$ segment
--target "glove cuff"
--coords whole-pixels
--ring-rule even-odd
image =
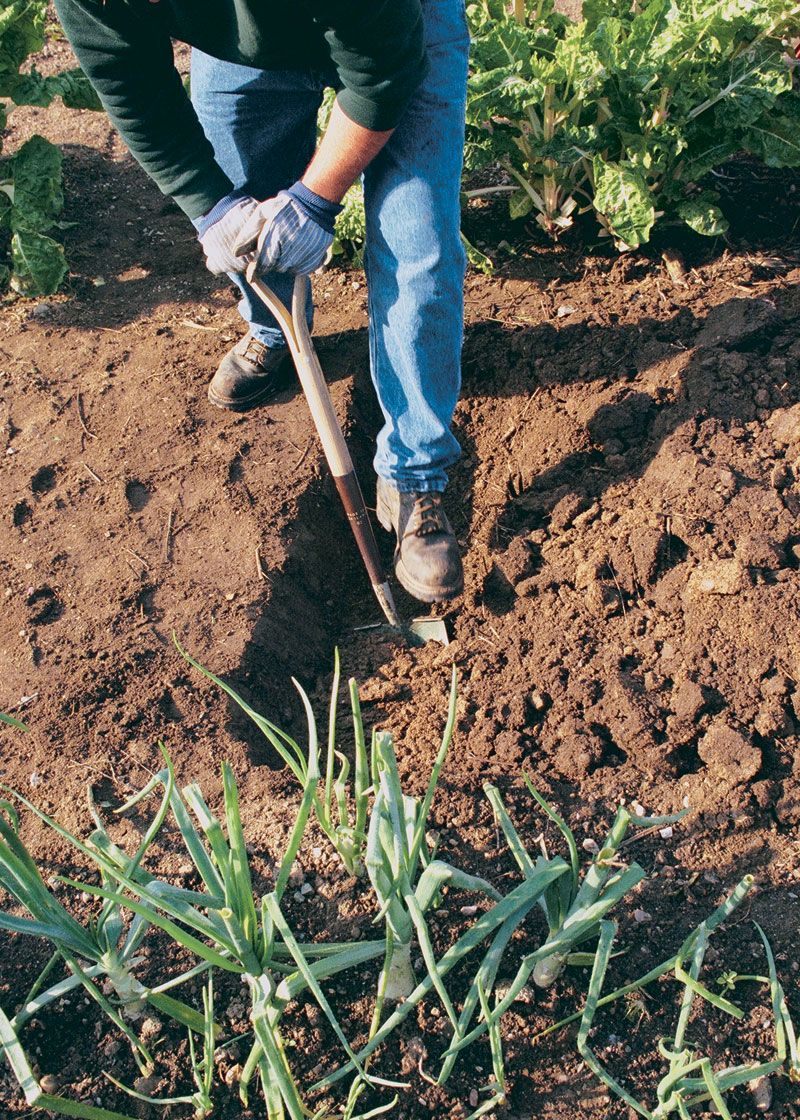
[[[304,212],[310,218],[323,229],[330,234],[334,233],[335,219],[343,209],[342,205],[333,202],[317,194],[299,180],[286,191]]]
[[[198,239],[202,239],[210,227],[220,219],[242,199],[251,197],[246,190],[237,189],[232,191],[217,202],[212,209],[205,214],[192,220],[194,226],[197,231]]]

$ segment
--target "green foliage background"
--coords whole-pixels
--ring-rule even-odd
[[[473,41],[467,116],[466,166],[469,172],[499,166],[516,186],[509,200],[514,218],[534,214],[539,225],[553,236],[570,226],[578,209],[593,209],[603,230],[623,250],[646,243],[657,219],[683,221],[700,234],[715,235],[727,228],[716,193],[701,185],[707,174],[738,152],[750,153],[772,167],[800,167],[800,102],[795,69],[786,49],[789,34],[800,34],[800,4],[773,0],[584,0],[582,21],[572,22],[555,10],[553,0],[533,4],[515,3],[513,12],[503,0],[479,0],[467,7]]]

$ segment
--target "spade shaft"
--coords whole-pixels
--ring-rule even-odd
[[[287,341],[305,397],[329,467],[375,595],[389,624],[400,631],[404,629],[397,613],[391,589],[384,572],[377,545],[352,460],[330,397],[307,324],[306,309],[308,282],[306,276],[297,276],[294,285],[291,313],[251,267],[248,271],[248,282],[277,320]]]

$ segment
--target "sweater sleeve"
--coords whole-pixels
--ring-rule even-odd
[[[426,75],[428,67],[424,41],[423,19],[419,0],[343,0],[333,3],[322,1],[313,5],[318,22],[327,28],[325,36],[342,85],[338,100],[343,111],[354,122],[374,131],[388,131],[397,125],[413,95]]]
[[[174,65],[171,40],[154,3],[135,10],[127,3],[103,4],[102,0],[56,0],[57,13],[79,62],[132,154],[165,194],[171,196],[192,220],[207,212],[232,189],[231,182],[215,161],[213,150],[204,133]]]

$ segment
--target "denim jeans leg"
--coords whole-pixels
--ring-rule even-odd
[[[234,184],[260,200],[272,197],[295,182],[305,170],[315,150],[317,113],[322,99],[323,82],[314,71],[265,71],[216,59],[194,48],[192,52],[191,73],[191,94],[193,105],[219,164]],[[270,347],[286,345],[279,326],[240,272],[229,275],[243,294],[238,309],[254,336]],[[287,306],[291,307],[294,277],[283,273],[270,273],[263,278]],[[306,302],[311,314],[311,298]]]
[[[469,42],[463,0],[422,0],[430,71],[385,148],[367,169],[364,177],[367,224],[366,263],[369,298],[371,372],[385,421],[377,441],[375,471],[403,491],[443,491],[447,481],[446,468],[459,457],[459,447],[450,427],[460,388],[460,360],[463,331],[463,288],[465,256],[460,236],[460,191],[464,138],[464,120]]]

